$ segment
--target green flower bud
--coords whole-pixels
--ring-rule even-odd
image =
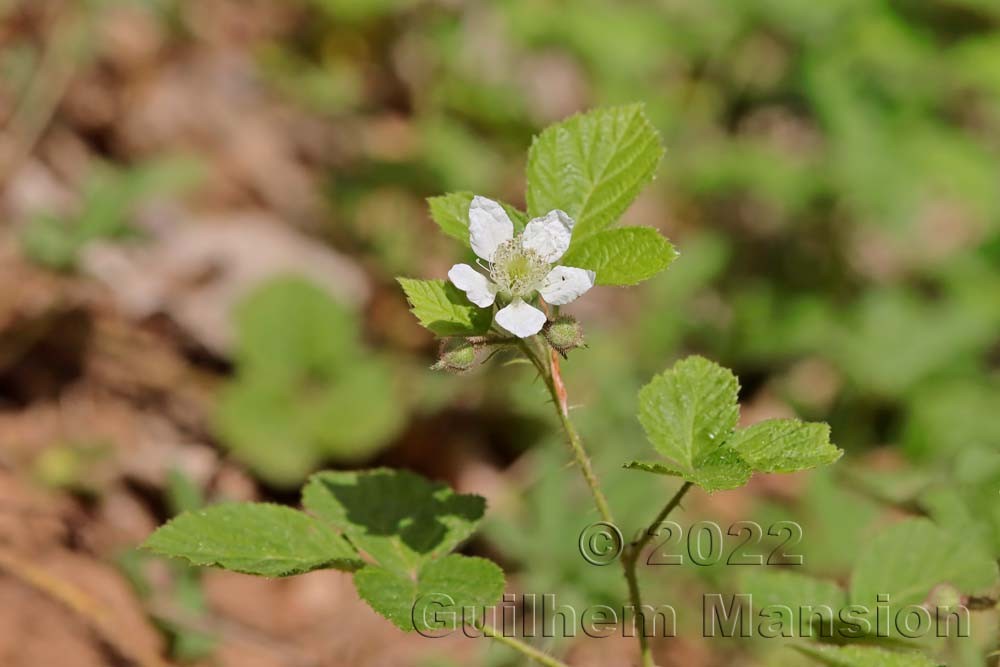
[[[551,346],[565,356],[568,351],[584,346],[584,339],[581,325],[573,317],[564,315],[546,324],[543,330],[544,335]]]
[[[431,368],[435,370],[442,370],[450,372],[459,373],[469,370],[476,361],[477,351],[475,346],[465,339],[446,339],[442,344],[439,353],[439,359]]]

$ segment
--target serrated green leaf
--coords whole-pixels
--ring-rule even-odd
[[[469,226],[469,208],[475,193],[464,191],[428,198],[427,200],[432,218],[445,234],[470,247]],[[525,214],[514,207],[499,201],[514,224],[516,234],[524,228],[527,219]]]
[[[735,432],[726,443],[749,465],[755,470],[763,472],[793,472],[831,463],[839,459],[844,452],[829,442],[830,427],[824,423],[804,422],[794,419],[773,419],[763,421]]]
[[[789,571],[759,568],[753,568],[745,573],[741,580],[741,592],[751,595],[754,614],[759,614],[763,608],[773,605],[782,605],[791,609],[792,615],[790,626],[796,636],[820,636],[820,631],[829,633],[842,608],[847,605],[847,596],[845,591],[832,582]],[[812,618],[813,611],[828,606],[830,613],[828,626],[824,628],[814,627],[811,634],[801,635],[800,614],[804,614],[807,619]],[[812,622],[821,623],[818,612]]]
[[[677,252],[669,241],[653,228],[643,227],[626,227],[607,230],[591,235],[573,246],[561,260],[561,264],[596,271],[596,284],[619,286],[635,285],[654,276],[667,268],[677,256]]]
[[[486,333],[492,321],[492,310],[477,307],[470,303],[464,293],[459,290],[450,283],[442,280],[423,280],[403,278],[397,278],[406,295],[411,306],[411,310],[422,326],[439,336],[465,336]]]
[[[442,232],[468,246],[470,242],[469,235],[469,224],[468,213],[471,202],[474,196],[473,192],[458,192],[428,198],[427,201],[432,219],[441,228]]]
[[[874,608],[878,595],[888,595],[888,602],[896,611],[908,605],[924,603],[933,588],[946,583],[966,595],[978,594],[988,589],[996,583],[998,575],[997,564],[987,555],[979,551],[973,543],[935,525],[929,520],[920,518],[907,520],[889,527],[864,546],[851,577],[850,602]]]
[[[398,574],[414,573],[423,563],[447,554],[472,534],[485,512],[485,500],[478,495],[458,494],[444,484],[435,483],[409,471],[383,468],[366,471],[324,472],[314,475],[303,490],[303,504],[307,509],[345,534],[354,545],[374,558],[383,567]]]
[[[669,370],[657,376],[639,392],[639,419],[649,439],[660,454],[678,465],[681,470],[692,471],[715,450],[722,446],[735,427],[738,417],[737,399],[739,387],[737,378],[728,370],[702,357],[692,356],[678,362]]]
[[[377,612],[404,631],[418,630],[425,633],[455,630],[463,624],[474,624],[481,620],[483,610],[496,604],[503,594],[505,579],[502,570],[492,562],[485,559],[452,554],[422,565],[415,578],[379,567],[368,565],[354,574],[354,581],[359,595]]]
[[[614,224],[644,186],[652,179],[663,152],[658,134],[646,117],[641,104],[595,110],[575,116],[548,128],[535,138],[529,152],[527,171],[527,199],[529,216],[538,217],[554,209],[562,209],[575,220],[574,241],[578,242]]]
[[[739,382],[730,371],[701,357],[693,356],[681,361],[643,387],[639,395],[639,419],[654,446],[669,462],[634,461],[624,464],[626,468],[680,477],[710,492],[733,489],[745,484],[753,472],[790,472],[812,468],[836,461],[843,453],[829,442],[829,426],[822,423],[808,423],[793,419],[768,420],[745,429],[735,430],[739,414],[738,400]]]
[[[695,484],[710,493],[738,488],[746,484],[751,476],[752,470],[740,457],[727,447],[721,447],[700,461],[696,469],[686,471],[657,462],[633,461],[625,464],[626,468],[666,475],[680,477]]]
[[[863,646],[829,646],[814,644],[803,644],[792,647],[803,654],[831,667],[937,667],[938,663],[919,652],[909,651],[891,651],[875,647]]]
[[[264,503],[227,503],[181,514],[156,530],[144,543],[143,547],[161,555],[185,559],[193,565],[218,567],[242,573],[273,577],[285,576],[325,568],[353,570],[362,565],[357,553],[345,539],[331,530],[320,521],[302,512],[283,506]]]

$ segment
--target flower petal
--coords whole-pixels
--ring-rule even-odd
[[[554,305],[564,305],[570,303],[590,289],[595,283],[596,275],[594,271],[571,267],[557,266],[549,272],[538,291],[545,302]]]
[[[468,264],[456,264],[448,272],[449,279],[456,287],[465,292],[471,302],[480,307],[489,307],[495,302],[497,287],[491,281]]]
[[[514,230],[513,224],[503,207],[495,201],[475,195],[470,205],[469,212],[469,226],[471,246],[476,255],[485,260],[491,261],[496,250],[499,245],[513,238]]]
[[[569,247],[571,239],[572,229],[576,222],[561,210],[553,210],[541,218],[534,219],[527,224],[522,237],[522,247],[536,251],[545,261],[552,263],[559,259]]]
[[[496,322],[504,329],[518,337],[525,338],[538,333],[546,322],[546,315],[540,310],[518,298],[505,307],[498,311],[495,317]]]

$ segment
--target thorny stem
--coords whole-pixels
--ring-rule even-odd
[[[546,351],[543,347],[540,355],[536,355],[532,345],[522,340],[522,350],[535,366],[550,391],[562,427],[575,459],[591,492],[596,507],[603,521],[615,525],[610,508],[580,437],[569,416],[567,391],[561,373],[558,355],[554,349],[548,349],[549,363],[544,361]],[[642,550],[655,534],[654,530],[680,503],[692,485],[691,481],[684,484],[660,512],[646,531],[624,549],[621,560],[628,588],[631,605],[642,626],[637,633],[639,641],[642,667],[655,667],[652,652],[646,635],[641,596],[636,571],[639,556]]]
[[[486,636],[490,637],[507,646],[521,653],[527,657],[546,667],[568,667],[565,663],[513,637],[505,636],[502,632],[484,624],[475,626]]]
[[[550,361],[549,366],[550,372],[548,386],[556,405],[559,418],[571,449],[582,474],[590,489],[596,507],[603,521],[612,524],[614,523],[610,508],[592,465],[590,458],[576,429],[569,417],[568,398],[565,385],[561,375],[558,355],[553,348],[550,352]]]
[[[568,401],[566,390],[560,371],[558,356],[555,350],[550,350],[550,360],[547,365],[544,359],[546,352],[543,348],[537,355],[533,346],[525,341],[521,341],[521,348],[532,362],[545,382],[557,409],[557,414],[576,462],[579,467],[588,486],[601,519],[610,524],[614,523],[610,508],[593,468],[590,458],[575,427],[569,418]]]
[[[643,549],[655,535],[655,528],[677,507],[688,490],[694,485],[690,482],[685,482],[659,513],[645,531],[625,548],[621,559],[629,589],[629,593],[635,616],[642,625],[637,632],[639,640],[642,667],[655,667],[651,649],[645,631],[645,622],[636,570],[639,557]]]
[[[539,351],[528,340],[521,340],[518,345],[535,367],[549,389],[561,424],[574,457],[590,489],[596,507],[603,521],[615,526],[611,511],[578,432],[569,417],[568,394],[561,374],[559,358],[555,349],[548,348],[543,343]],[[641,535],[623,548],[621,561],[628,588],[630,601],[636,617],[642,625],[637,632],[639,642],[642,667],[656,667],[645,629],[641,596],[636,570],[639,557],[643,549],[656,534],[654,529],[675,509],[692,486],[692,482],[685,482]],[[510,645],[546,665],[561,665],[542,653],[543,661],[523,650],[535,651],[530,647],[517,642],[521,647]],[[549,358],[548,363],[544,360],[547,352]],[[509,638],[503,640],[516,641]],[[489,634],[484,627],[484,633]]]

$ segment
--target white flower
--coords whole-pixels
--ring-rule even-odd
[[[477,196],[472,201],[469,211],[471,246],[476,255],[487,263],[483,268],[489,271],[489,279],[467,264],[455,264],[447,274],[454,285],[465,292],[470,301],[480,307],[491,307],[499,295],[509,303],[496,313],[496,322],[504,329],[521,338],[532,336],[541,330],[546,321],[546,314],[527,302],[537,292],[544,301],[552,305],[563,305],[571,302],[589,290],[594,284],[596,275],[593,271],[565,266],[552,266],[569,248],[574,221],[563,211],[554,210],[529,222],[521,235],[515,238],[513,223],[501,205],[492,200]]]

